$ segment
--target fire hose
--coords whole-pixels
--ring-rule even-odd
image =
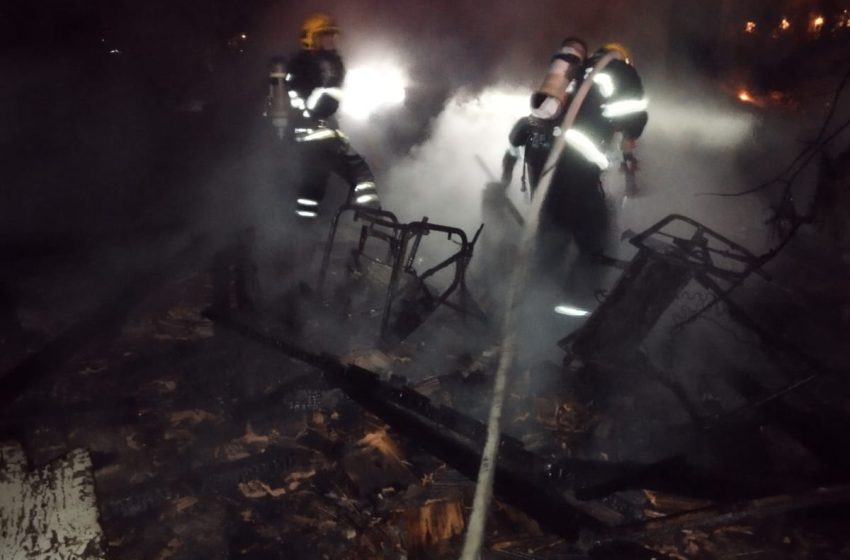
[[[494,382],[493,396],[487,424],[487,435],[478,474],[472,508],[460,560],[478,560],[480,556],[487,514],[493,493],[493,484],[501,431],[501,419],[508,383],[508,374],[516,358],[521,299],[528,280],[528,267],[534,248],[542,205],[550,188],[554,169],[558,162],[565,146],[565,134],[573,125],[579,110],[593,83],[594,76],[606,67],[611,60],[623,57],[617,52],[611,51],[598,61],[577,91],[561,124],[561,133],[556,139],[545,164],[536,194],[532,201],[531,211],[525,224],[517,260],[509,289],[503,327],[503,335],[500,358]]]

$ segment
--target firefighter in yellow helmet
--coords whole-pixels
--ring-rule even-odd
[[[335,50],[335,37],[340,31],[333,19],[327,13],[316,13],[311,15],[303,22],[301,30],[300,41],[301,47],[306,50]]]
[[[574,242],[579,258],[568,276],[568,283],[579,291],[578,300],[590,300],[599,280],[592,264],[593,260],[610,248],[611,237],[609,205],[602,189],[601,173],[609,167],[608,155],[617,133],[621,134],[621,147],[626,160],[634,161],[633,149],[647,122],[646,101],[641,80],[631,63],[630,53],[621,45],[611,42],[588,56],[584,41],[568,37],[552,57],[546,78],[531,99],[531,114],[518,120],[509,134],[509,147],[503,158],[503,174],[500,182],[488,185],[488,191],[508,188],[516,163],[523,158],[523,182],[528,178],[533,197],[544,170],[544,166],[556,137],[564,135],[565,147],[553,170],[552,182],[541,211],[538,239],[538,262],[543,274],[551,275],[556,284],[564,285],[561,270],[570,244]],[[562,121],[571,107],[577,114],[569,130],[561,130]]]
[[[611,42],[606,44],[594,54],[599,55],[614,51],[615,51],[620,55],[618,58],[627,64],[633,66],[631,54],[629,50],[625,46],[620,43],[615,42]]]
[[[287,57],[274,57],[269,64],[267,101],[265,114],[275,134],[272,144],[275,186],[282,189],[289,202],[283,222],[290,218],[292,227],[281,228],[286,232],[286,244],[261,252],[257,274],[262,280],[258,292],[264,303],[274,306],[282,304],[286,325],[296,329],[301,327],[302,307],[311,305],[305,287],[318,246],[325,238],[320,214],[330,214],[322,205],[332,173],[348,184],[348,203],[369,208],[380,208],[374,176],[368,164],[353,148],[337,122],[337,113],[342,97],[342,85],[347,71],[337,48],[337,37],[341,30],[329,13],[315,13],[305,19],[297,36],[299,49]],[[278,256],[283,256],[284,263],[272,264]]]
[[[336,38],[341,30],[327,13],[314,13],[304,20],[300,33],[300,50],[287,59],[276,57],[271,62],[267,113],[284,144],[285,162],[285,180],[293,184],[294,212],[299,219],[310,221],[317,219],[331,171],[343,178],[350,186],[349,202],[369,207],[379,207],[379,200],[373,173],[364,159],[352,148],[346,135],[340,130],[336,117],[342,96],[342,87],[345,76],[345,66],[336,46]]]

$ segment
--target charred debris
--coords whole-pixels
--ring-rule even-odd
[[[405,224],[390,212],[341,207],[317,245],[318,275],[288,293],[277,317],[257,310],[245,232],[222,244],[196,237],[161,253],[158,262],[128,275],[119,289],[78,318],[49,322],[49,304],[16,305],[6,285],[0,291],[4,375],[0,377],[5,466],[10,468],[15,441],[24,446],[30,472],[75,454],[76,473],[92,481],[101,533],[93,531],[86,558],[444,558],[458,556],[484,440],[491,379],[499,354],[498,306],[472,271],[478,235],[425,219]],[[846,533],[850,462],[845,433],[850,407],[846,343],[850,329],[846,220],[846,155],[824,162],[813,214],[777,214],[778,244],[759,256],[693,219],[673,214],[628,240],[637,253],[629,261],[605,260],[620,276],[592,314],[557,343],[562,360],[522,364],[511,383],[486,542],[488,558],[838,558],[850,551]],[[421,269],[418,250],[425,239],[442,239],[449,247],[434,265]],[[4,520],[4,539],[26,539],[34,521],[23,515]]]

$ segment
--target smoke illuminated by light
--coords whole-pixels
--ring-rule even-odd
[[[659,97],[655,100],[651,109],[651,124],[647,126],[647,132],[654,135],[659,134],[680,142],[686,142],[702,146],[703,148],[730,147],[736,146],[751,136],[756,120],[754,116],[744,111],[734,111],[727,108],[721,108],[705,103],[697,103],[691,98],[675,98]],[[746,91],[740,90],[738,100],[742,94],[747,98],[752,97]]]
[[[407,77],[398,65],[386,63],[372,66],[363,66],[352,69],[347,74],[343,91],[344,95],[341,108],[344,114],[358,120],[365,120],[381,108],[397,106],[403,103],[406,97]]]

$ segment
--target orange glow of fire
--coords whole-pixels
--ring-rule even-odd
[[[787,18],[783,18],[780,22],[779,26],[781,30],[786,30],[790,28],[791,24],[789,20]]]
[[[751,103],[754,101],[752,97],[750,95],[746,90],[741,90],[738,95],[738,99],[744,102]]]
[[[812,18],[810,22],[810,30],[816,33],[821,31],[825,21],[823,16],[818,15]]]
[[[745,25],[745,32],[750,33],[754,33],[756,29],[756,23],[752,21],[747,21]]]

